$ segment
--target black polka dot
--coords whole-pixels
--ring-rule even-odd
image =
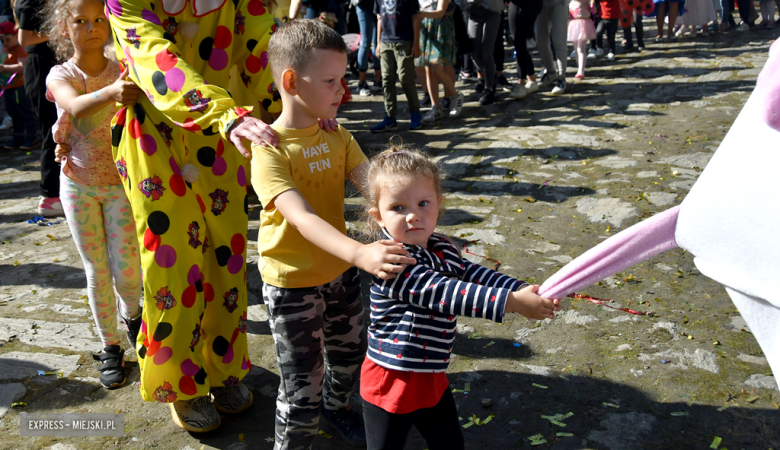
[[[159,211],[154,211],[148,216],[147,223],[148,226],[155,235],[159,236],[167,232],[169,228],[170,224],[170,220],[166,213]]]
[[[135,117],[141,125],[142,124],[143,124],[145,120],[146,116],[145,110],[144,109],[140,103],[136,103],[133,108],[134,109]]]
[[[125,126],[121,125],[117,124],[112,127],[112,146],[117,147],[120,145],[122,135],[124,127]]]
[[[219,265],[225,267],[229,259],[232,255],[231,249],[227,246],[220,246],[215,250],[217,261]]]
[[[198,161],[202,166],[207,167],[212,167],[215,161],[216,157],[216,151],[212,148],[207,146],[200,148],[197,152],[197,157]]]
[[[137,83],[138,83],[139,87],[141,86],[140,83],[140,77],[139,77],[134,65],[131,66],[133,72],[135,76],[135,80],[132,80]]]
[[[271,106],[272,102],[271,100],[266,98],[262,101],[262,105],[265,110],[268,111],[269,107]]]
[[[199,371],[194,377],[194,381],[198,384],[203,385],[206,379],[207,375],[206,371],[201,367]]]
[[[154,3],[150,3],[150,9],[153,11],[155,11],[155,5]]]
[[[194,286],[196,287],[196,291],[199,292],[203,292],[203,287],[201,279],[197,280]]]
[[[251,39],[247,41],[246,46],[249,51],[252,52],[258,43],[258,41],[254,39]]]
[[[172,324],[165,322],[158,322],[157,326],[153,335],[154,341],[160,342],[169,336],[172,332]]]
[[[218,131],[216,131],[213,129],[213,125],[207,128],[203,129],[202,132],[204,136],[212,136],[218,134]]]
[[[249,198],[248,195],[245,195],[244,200],[244,210],[247,215],[248,215],[249,210],[248,199]]]
[[[147,349],[146,347],[142,345],[137,351],[138,358],[143,359],[144,359],[147,351]]]
[[[152,76],[152,81],[156,91],[161,95],[166,95],[168,91],[168,87],[165,79],[165,75],[160,71],[155,71]]]
[[[205,37],[201,42],[199,46],[199,55],[203,61],[207,61],[210,59],[210,55],[213,47],[214,39],[210,37]]]
[[[185,184],[189,187],[187,188],[192,189],[192,184],[190,182],[186,181],[185,180]]]
[[[212,344],[212,348],[215,354],[221,357],[226,354],[230,345],[228,340],[221,336],[217,336],[214,340]]]

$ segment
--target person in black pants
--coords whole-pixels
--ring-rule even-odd
[[[523,98],[529,93],[537,92],[539,88],[537,82],[532,58],[526,46],[526,41],[533,33],[535,21],[542,9],[543,0],[510,0],[508,11],[508,20],[516,54],[516,60],[518,75],[518,83],[508,96],[517,99]]]
[[[608,52],[607,59],[611,60],[615,58],[616,50],[616,45],[615,38],[619,20],[617,19],[608,19],[602,18],[599,22],[596,28],[596,40],[597,48],[603,48],[603,36],[605,31],[607,35],[607,40]]]
[[[632,35],[630,26],[623,29],[624,34],[624,38],[626,42],[624,53],[644,50],[643,35],[643,26],[642,21],[643,15],[635,11],[633,13],[633,23],[637,38],[637,49],[634,48]]]
[[[733,10],[734,0],[721,0],[722,14],[721,12],[722,22],[720,27],[720,31],[727,31],[732,27],[737,27],[736,23],[733,17]],[[751,9],[750,0],[737,0],[738,10],[742,23],[740,26],[742,32],[752,26],[752,23],[750,19]]]
[[[42,20],[39,14],[45,4],[42,0],[17,0],[14,11],[18,20],[20,44],[25,46],[25,51],[29,54],[24,69],[24,84],[27,95],[31,102],[38,119],[39,129],[43,139],[41,145],[41,173],[40,194],[37,213],[46,217],[63,215],[63,210],[59,198],[59,184],[60,165],[55,159],[55,145],[52,128],[57,119],[56,105],[45,98],[46,88],[45,80],[50,70],[56,63],[55,53],[47,44],[48,36],[39,34],[42,28]]]

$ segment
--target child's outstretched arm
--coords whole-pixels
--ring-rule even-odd
[[[80,95],[68,82],[61,80],[53,80],[46,86],[59,106],[78,119],[89,117],[97,113],[106,107],[117,102],[131,106],[136,103],[141,89],[132,81],[126,80],[130,70],[127,67],[117,80],[111,85],[97,91]]]
[[[549,318],[554,319],[555,317],[554,312],[560,310],[560,300],[544,298],[538,295],[539,285],[527,285],[518,291],[514,291],[508,296],[506,304],[505,311],[518,313],[530,319],[535,319],[540,320]]]
[[[319,217],[308,202],[297,189],[290,189],[276,196],[272,203],[266,207],[271,207],[275,206],[288,222],[299,231],[304,238],[323,250],[382,279],[392,279],[409,264],[416,264],[415,260],[406,256],[408,253],[401,244],[391,240],[385,240],[366,245],[358,242],[346,236],[326,221]]]

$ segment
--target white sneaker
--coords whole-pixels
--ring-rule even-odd
[[[738,31],[747,31],[751,28],[749,26],[746,22],[742,22],[736,29]]]
[[[697,37],[697,30],[696,26],[693,26],[689,34],[689,38],[694,39]]]
[[[509,94],[509,97],[516,99],[521,99],[526,97],[527,93],[526,89],[523,85],[517,84]]]
[[[426,113],[422,119],[423,123],[431,123],[436,121],[445,117],[445,114],[440,107],[433,105],[430,110]]]
[[[606,59],[610,61],[613,61],[615,58],[616,57],[614,53],[610,52],[611,53],[607,54]]]
[[[683,37],[684,34],[689,31],[687,25],[683,25],[676,31],[675,36],[679,37]]]
[[[453,118],[459,116],[462,111],[463,107],[464,100],[464,96],[462,93],[458,92],[456,96],[450,97],[450,105],[449,117]]]
[[[6,130],[11,128],[12,126],[12,119],[10,116],[6,116],[0,124],[0,130]]]
[[[559,79],[558,79],[554,88],[552,89],[551,94],[554,95],[561,95],[565,93],[566,88],[566,84],[565,80]]]
[[[60,201],[59,197],[55,198],[47,198],[43,196],[39,196],[39,201],[37,211],[39,215],[46,217],[51,217],[64,216],[64,210]]]
[[[525,85],[524,87],[526,91],[527,94],[535,93],[539,90],[539,86],[537,82],[536,81],[528,80]]]
[[[595,50],[592,47],[588,52],[587,59],[596,59],[597,55]]]

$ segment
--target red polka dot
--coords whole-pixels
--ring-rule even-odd
[[[232,32],[226,26],[220,25],[217,29],[214,38],[214,47],[221,49],[225,49],[229,47],[232,41]]]
[[[206,207],[200,195],[196,193],[196,197],[200,206],[202,212],[205,213],[206,209]]]
[[[127,107],[122,107],[116,114],[116,124],[119,125],[124,125],[126,120],[126,115]]]
[[[153,340],[152,338],[150,345],[148,346],[146,356],[153,356],[159,349],[161,345],[161,342]]]
[[[201,127],[190,118],[187,118],[181,126],[183,128],[188,131],[193,132],[201,130]]]
[[[197,297],[197,290],[195,286],[188,286],[184,291],[181,298],[182,305],[187,308],[191,308],[194,304]]]
[[[183,394],[188,395],[195,395],[197,392],[197,388],[194,381],[192,377],[187,376],[183,376],[179,382],[179,389]]]
[[[155,58],[157,65],[161,71],[165,72],[171,69],[176,65],[178,61],[178,57],[167,49],[165,49],[157,54]]]
[[[133,118],[130,122],[129,124],[128,131],[130,135],[133,139],[138,139],[142,136],[142,132],[140,123],[137,119]]]
[[[240,233],[236,233],[231,239],[231,249],[234,254],[239,255],[243,253],[245,248],[245,241],[243,235]]]
[[[248,5],[248,12],[253,16],[258,16],[263,14],[266,12],[264,4],[262,0],[252,0]]]
[[[254,55],[250,55],[247,59],[245,64],[250,73],[254,74],[260,71],[262,67],[261,59]]]
[[[203,288],[203,293],[204,297],[207,302],[211,302],[214,298],[214,290],[211,284],[209,283],[204,283],[202,284]]]
[[[171,189],[177,196],[181,197],[185,195],[187,187],[183,178],[181,175],[173,174],[169,181],[169,185]]]
[[[161,243],[161,238],[153,233],[151,229],[147,228],[144,234],[144,247],[148,250],[153,252],[157,250]]]
[[[216,155],[218,157],[222,156],[224,152],[224,144],[223,140],[220,139],[218,142],[217,146]]]

